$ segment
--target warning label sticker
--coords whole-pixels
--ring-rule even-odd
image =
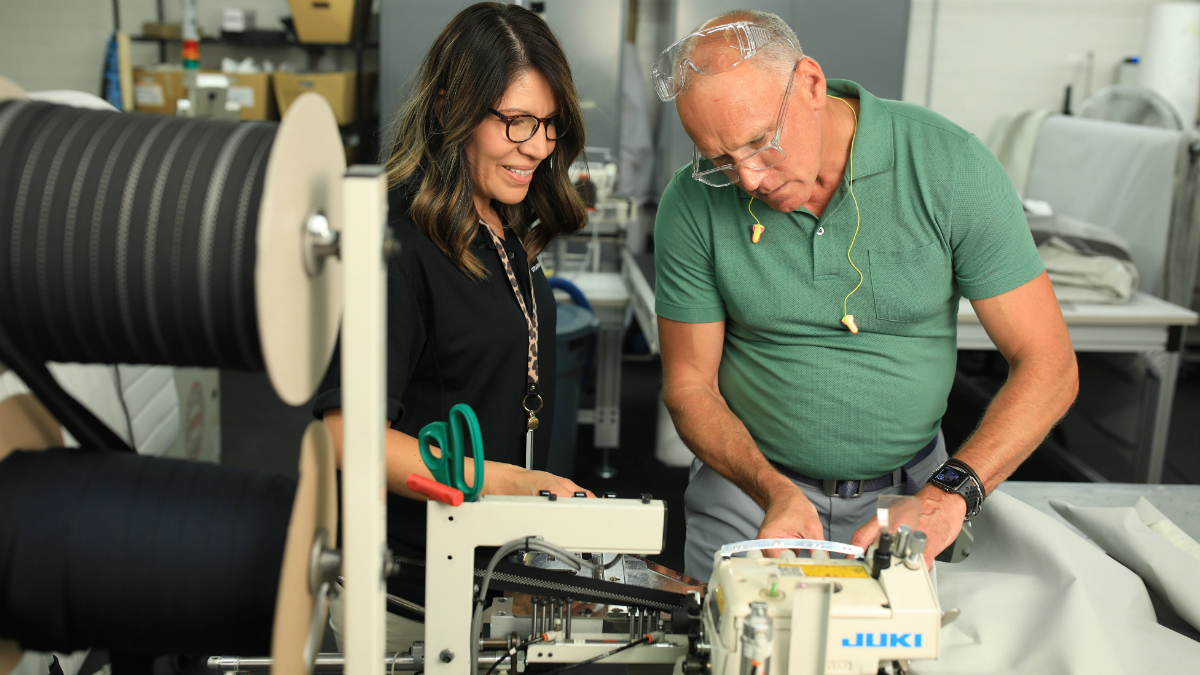
[[[787,565],[779,564],[780,572],[786,575],[796,575],[812,577],[864,578],[870,577],[866,568],[859,564],[847,565],[794,564]]]

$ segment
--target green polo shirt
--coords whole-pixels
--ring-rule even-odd
[[[820,219],[804,208],[785,215],[756,200],[752,209],[766,228],[757,244],[751,242],[750,196],[736,186],[713,188],[691,178],[691,165],[679,169],[662,196],[655,225],[656,312],[666,319],[690,323],[725,321],[725,341],[719,371],[719,390],[766,457],[815,479],[866,479],[882,475],[904,464],[937,433],[954,376],[958,298],[982,299],[1008,292],[1032,280],[1043,270],[1016,191],[1000,163],[976,137],[937,114],[917,105],[878,99],[851,81],[828,80],[829,93],[861,100],[855,144],[853,192],[861,212],[861,225],[850,257],[863,274],[862,285],[847,301],[861,331],[852,335],[841,323],[843,299],[860,281],[847,256],[857,220],[849,188],[849,170]]]

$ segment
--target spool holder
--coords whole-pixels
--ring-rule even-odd
[[[343,304],[343,276],[338,244],[347,214],[343,210],[345,159],[335,118],[325,99],[309,91],[295,100],[279,125],[267,165],[259,209],[255,272],[255,302],[263,360],[271,382],[280,398],[294,407],[308,402],[325,373],[337,339]]]
[[[310,425],[302,443],[300,478],[289,524],[272,633],[272,673],[291,675],[312,672],[326,615],[328,594],[341,559],[346,580],[346,672],[350,675],[381,674],[384,632],[386,538],[384,433],[385,421],[386,260],[396,247],[387,230],[387,178],[381,166],[357,166],[347,171],[335,119],[326,101],[309,92],[294,101],[276,133],[265,174],[256,235],[255,300],[264,364],[278,396],[294,406],[307,402],[325,372],[343,317],[346,327],[342,357],[345,426],[344,503],[346,518],[343,555],[327,547],[331,534],[336,531],[338,506],[332,440],[322,422]],[[31,396],[17,396],[0,403],[0,421],[21,417],[27,425],[3,424],[0,430],[0,461],[13,449],[62,445],[58,422]],[[15,642],[0,640],[0,675],[7,675],[22,655]],[[0,77],[0,100],[25,97],[20,88]],[[19,427],[29,433],[5,445]]]
[[[344,227],[340,229],[339,246],[345,291],[341,355],[344,420],[342,470],[343,574],[345,578],[345,623],[344,644],[347,675],[382,675],[383,663],[379,656],[385,652],[385,566],[389,559],[386,544],[386,461],[385,452],[386,350],[386,256],[392,247],[387,242],[387,176],[382,166],[351,166],[343,181],[341,202],[344,206]]]
[[[350,675],[380,674],[384,647],[384,584],[386,540],[384,428],[386,308],[386,260],[396,247],[387,230],[387,181],[382,166],[354,167],[347,171],[333,113],[319,95],[308,93],[295,101],[277,130],[263,183],[254,274],[260,341],[266,369],[278,396],[294,406],[306,402],[323,376],[337,337],[345,300],[345,348],[342,356],[345,422],[345,501],[344,556],[327,547],[337,524],[337,493],[331,437],[321,422],[311,424],[302,443],[300,479],[288,529],[272,634],[271,672],[290,675],[312,672],[326,616],[328,593],[342,557],[346,579],[346,672]],[[0,421],[16,415],[27,420],[44,448],[62,444],[57,422],[32,396],[17,396],[0,403]],[[0,640],[0,675],[7,675],[22,655],[15,642]],[[0,77],[0,100],[25,97],[20,89]],[[5,447],[0,433],[0,460],[15,447],[34,447],[26,438]],[[0,432],[12,432],[17,427],[5,423]]]
[[[323,423],[313,422],[305,436],[302,458],[302,478],[306,463],[320,462],[324,468],[314,472],[321,480],[315,521],[306,520],[299,487],[290,531],[276,612],[271,671],[278,675],[312,674],[327,613],[329,591],[340,574],[345,574],[345,662],[347,675],[380,675],[383,665],[378,657],[385,649],[386,563],[390,561],[386,547],[386,481],[384,444],[386,380],[386,261],[394,249],[387,226],[387,181],[382,166],[353,166],[343,176],[338,197],[327,200],[345,208],[339,212],[314,211],[301,221],[304,227],[291,229],[299,238],[305,275],[330,288],[336,287],[343,323],[342,375],[344,424],[342,480],[343,546],[341,553],[328,545],[338,522],[334,483],[332,441]],[[320,305],[304,308],[314,319],[323,316]]]

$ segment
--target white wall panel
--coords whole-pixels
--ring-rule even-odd
[[[903,99],[929,106],[985,140],[995,120],[1002,114],[1033,108],[1061,109],[1066,84],[1073,84],[1073,106],[1086,97],[1086,61],[1088,52],[1095,52],[1091,91],[1112,83],[1117,63],[1143,49],[1143,36],[1151,0],[912,0]],[[930,68],[930,49],[934,58]]]

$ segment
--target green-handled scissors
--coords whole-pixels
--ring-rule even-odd
[[[484,475],[484,455],[478,419],[469,405],[461,403],[450,408],[448,422],[432,422],[421,429],[418,436],[420,452],[424,462],[431,472],[435,480],[462,492],[466,501],[474,501],[483,487]],[[464,474],[464,430],[469,433],[475,468],[475,476],[473,486],[466,485]],[[430,437],[441,450],[441,457],[434,456],[428,446]]]

